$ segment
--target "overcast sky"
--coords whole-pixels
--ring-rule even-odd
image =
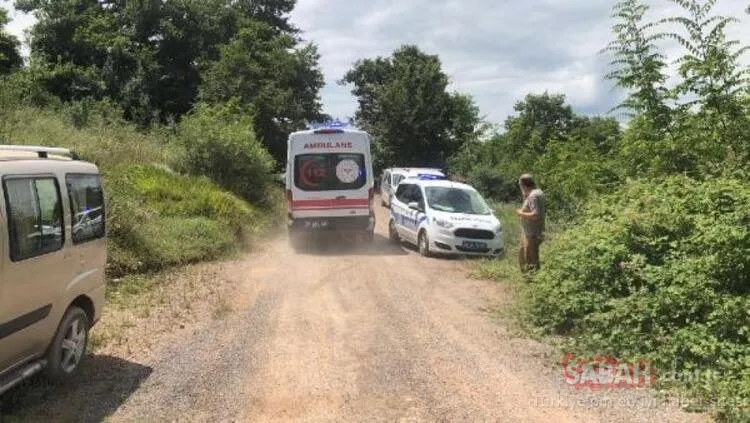
[[[609,42],[612,21],[609,17],[614,0],[359,0],[299,0],[291,18],[304,31],[304,37],[319,46],[322,67],[327,84],[322,93],[325,112],[337,117],[352,116],[357,105],[348,88],[335,84],[358,58],[388,55],[403,43],[417,44],[424,51],[441,56],[444,71],[451,77],[451,89],[471,94],[486,118],[500,124],[512,110],[513,103],[529,92],[563,92],[577,111],[588,114],[604,114],[619,101],[619,94],[613,91],[611,82],[604,80],[608,59],[596,53]],[[745,44],[750,44],[750,16],[744,13],[750,0],[718,0],[715,13],[741,18],[742,22],[731,27],[729,35]],[[19,36],[33,21],[33,17],[11,12],[13,20],[8,29]],[[671,15],[676,7],[666,0],[651,0],[653,18]],[[0,0],[0,6],[9,7],[9,2]],[[750,54],[744,58],[750,64]]]

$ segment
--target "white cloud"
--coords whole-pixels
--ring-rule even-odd
[[[319,44],[326,80],[330,83],[340,78],[356,59],[389,54],[401,44],[408,43],[417,44],[428,53],[439,54],[445,71],[451,78],[451,88],[472,94],[483,112],[493,122],[502,122],[512,110],[512,105],[529,92],[564,92],[575,109],[585,113],[606,113],[621,100],[621,96],[604,77],[608,70],[607,58],[598,54],[611,38],[611,7],[615,1],[589,0],[539,0],[524,2],[513,0],[414,0],[355,2],[336,0],[299,0],[297,9],[292,14],[294,22],[306,31],[305,37]],[[714,12],[743,19],[743,24],[734,25],[729,32],[730,37],[741,40],[745,44],[750,44],[750,27],[743,25],[750,18],[743,13],[747,3],[739,0],[719,0]],[[348,87],[330,85],[322,92],[327,113],[344,116],[352,115],[357,103],[347,98]],[[675,6],[663,0],[653,1],[652,17],[658,19],[676,11]]]
[[[388,55],[402,44],[416,44],[426,52],[440,55],[445,72],[452,78],[450,88],[472,94],[484,115],[494,122],[502,122],[512,110],[512,104],[529,92],[564,92],[575,109],[585,113],[605,113],[618,102],[621,96],[604,77],[607,71],[607,58],[596,53],[610,41],[611,10],[614,0],[533,0],[526,2],[515,0],[299,0],[291,18],[304,32],[303,37],[318,44],[327,85],[322,92],[325,111],[335,116],[351,116],[357,107],[356,101],[349,93],[350,88],[335,84],[357,59]],[[743,13],[750,0],[718,0],[715,13],[741,18],[743,22],[730,28],[728,36],[750,45],[750,16]],[[667,0],[651,0],[653,7],[651,17],[657,19],[680,10]],[[34,22],[31,16],[12,12],[13,21],[8,30],[17,35]],[[667,51],[674,51],[673,46],[666,45]],[[6,8],[9,2],[0,0]],[[750,64],[750,54],[744,60]]]

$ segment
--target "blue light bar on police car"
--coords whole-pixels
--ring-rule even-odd
[[[432,174],[418,174],[417,177],[422,180],[439,180],[444,179],[443,177],[438,175]]]

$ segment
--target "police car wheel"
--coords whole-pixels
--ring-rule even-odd
[[[419,235],[418,240],[418,244],[419,252],[422,256],[427,257],[431,256],[431,253],[429,247],[429,240],[425,231],[421,231]]]
[[[395,223],[392,219],[389,223],[389,239],[394,243],[399,244],[401,241],[397,231],[395,227]]]

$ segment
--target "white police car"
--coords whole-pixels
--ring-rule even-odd
[[[403,180],[409,178],[417,178],[421,176],[430,177],[437,179],[446,179],[446,175],[439,169],[433,168],[415,168],[394,167],[383,170],[380,186],[381,205],[384,207],[390,207],[391,198],[394,196],[398,184]]]
[[[415,179],[406,179],[398,185],[390,207],[389,228],[389,235],[392,241],[397,242],[405,241],[417,245],[421,254],[427,256],[434,254],[455,254],[466,255],[499,256],[504,253],[504,243],[501,224],[481,195],[472,186],[446,180],[438,180],[427,176]]]

